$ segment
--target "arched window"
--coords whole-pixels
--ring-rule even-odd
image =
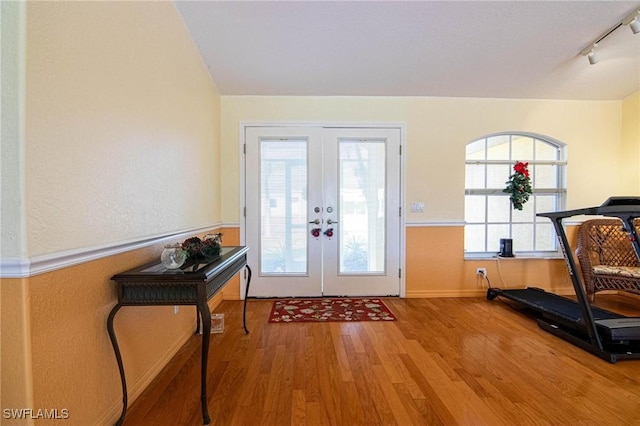
[[[566,194],[566,149],[564,144],[544,136],[527,133],[501,133],[487,136],[467,144],[465,163],[465,222],[464,243],[465,257],[494,255],[498,252],[501,238],[513,238],[513,252],[522,255],[541,256],[553,254],[558,252],[557,240],[551,221],[545,217],[537,217],[536,213],[564,210]],[[514,210],[511,205],[508,193],[502,192],[509,177],[513,172],[513,167],[517,161],[528,162],[533,193],[522,210]]]

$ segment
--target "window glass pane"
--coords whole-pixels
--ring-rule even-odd
[[[529,137],[514,135],[512,138],[512,155],[511,159],[519,161],[524,161],[526,162],[534,158],[534,140]]]
[[[306,198],[307,186],[307,141],[276,141],[262,140],[261,145],[260,176],[261,194],[260,207],[261,211],[260,236],[261,263],[260,270],[264,274],[296,274],[307,273],[307,202]]]
[[[477,141],[467,144],[466,149],[466,160],[485,160],[485,138]]]
[[[481,164],[466,165],[465,184],[465,220],[469,225],[465,226],[465,251],[492,253],[499,251],[499,239],[504,238],[514,238],[514,251],[555,251],[557,247],[556,239],[552,224],[548,218],[537,217],[536,213],[557,211],[563,209],[564,196],[566,165],[560,164],[536,164],[536,162],[555,161],[563,161],[565,153],[563,148],[553,143],[538,139],[534,136],[506,134],[481,139],[466,145],[466,161],[476,161]],[[513,209],[508,194],[502,193],[517,161],[528,162],[533,193],[520,211]],[[505,162],[506,164],[492,164]],[[483,223],[488,225],[482,228]]]
[[[499,136],[495,136],[487,139],[487,159],[492,160],[509,160],[509,151],[510,147],[509,142],[510,138],[509,135],[501,135]]]
[[[513,250],[514,252],[521,251],[534,251],[534,246],[533,231],[534,229],[533,224],[514,224],[512,228]]]
[[[386,231],[385,227],[386,199],[385,188],[386,164],[385,155],[386,149],[384,141],[339,141],[339,192],[340,196],[339,245],[340,273],[362,273],[385,272],[385,241]]]
[[[512,218],[513,223],[519,223],[526,222],[533,223],[535,219],[534,216],[534,203],[533,196],[530,196],[529,200],[523,206],[522,210],[513,209]]]
[[[556,188],[558,185],[558,166],[554,165],[535,165],[533,169],[534,171],[533,182],[536,188]]]
[[[555,211],[559,210],[556,208],[557,204],[557,195],[553,194],[551,195],[535,195],[536,213],[546,213]],[[536,222],[546,223],[550,223],[550,219],[545,217],[536,217]]]
[[[510,238],[509,229],[510,225],[487,225],[487,251],[492,252],[499,252],[499,240],[502,238]]]
[[[536,140],[535,143],[535,155],[537,160],[559,160],[559,154],[560,150],[556,147],[548,143],[542,141]]]
[[[484,188],[485,182],[485,164],[466,164],[465,171],[465,187],[469,189]]]
[[[500,222],[504,223],[508,223],[510,219],[510,202],[509,197],[505,195],[506,196],[488,196],[487,222],[491,223]]]
[[[486,197],[484,196],[469,195],[465,197],[465,221],[471,223],[478,222],[485,223],[485,203]]]
[[[557,248],[556,244],[557,242],[557,238],[552,223],[544,224],[541,223],[536,225],[536,245],[535,249],[543,251],[555,251]]]
[[[487,188],[502,189],[506,188],[506,182],[509,178],[511,171],[510,166],[505,164],[502,165],[490,164],[487,167]]]
[[[486,251],[485,244],[485,225],[465,225],[464,242],[464,250],[468,252],[482,252]]]

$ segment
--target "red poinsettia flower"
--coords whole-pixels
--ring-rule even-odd
[[[502,191],[510,194],[510,199],[515,209],[522,210],[523,208],[523,204],[527,202],[532,192],[531,182],[528,169],[528,163],[518,161],[513,167],[514,173],[510,176],[508,181],[506,183],[507,187]]]
[[[522,174],[526,177],[529,177],[528,165],[528,161],[527,163],[523,162],[517,162],[513,168],[516,173],[518,173]]]

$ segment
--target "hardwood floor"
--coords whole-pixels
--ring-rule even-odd
[[[249,335],[244,334],[241,323],[241,301],[224,301],[216,311],[225,313],[225,333],[212,336],[209,358],[208,397],[212,425],[563,425],[640,425],[640,360],[610,364],[540,329],[533,320],[498,300],[490,302],[482,298],[408,299],[384,299],[399,320],[394,322],[267,324],[272,301],[250,300],[248,306]],[[129,409],[124,425],[202,425],[199,396],[200,338],[195,335]],[[640,315],[640,300],[616,295],[597,295],[596,303],[608,309],[618,309],[628,315]]]

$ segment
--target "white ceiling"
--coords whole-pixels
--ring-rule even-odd
[[[603,40],[596,50],[599,62],[592,66],[579,52],[613,27],[640,5],[638,1],[202,1],[176,1],[177,6],[219,90],[222,95],[321,95],[477,97],[539,99],[619,100],[640,89],[640,34],[634,35],[627,26],[620,27]]]

